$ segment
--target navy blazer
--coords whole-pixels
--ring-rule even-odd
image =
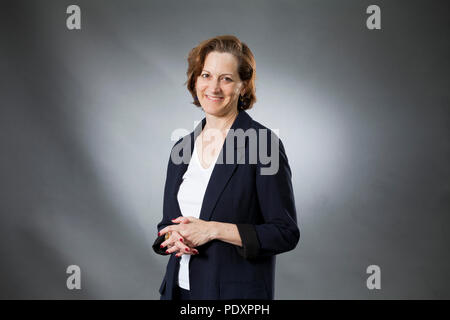
[[[260,175],[261,168],[270,166],[260,161],[259,154],[257,164],[247,160],[249,155],[249,143],[247,138],[243,141],[234,144],[235,161],[231,164],[225,164],[227,143],[225,141],[218,159],[225,159],[222,163],[215,163],[204,197],[199,218],[203,220],[232,223],[237,225],[243,246],[239,247],[216,239],[198,247],[199,254],[190,256],[189,270],[190,294],[192,299],[274,299],[275,255],[294,249],[299,240],[300,232],[297,223],[294,195],[291,180],[291,172],[282,142],[279,139],[279,169],[274,175]],[[164,192],[163,219],[157,226],[158,230],[173,224],[170,220],[182,215],[177,198],[178,190],[189,162],[177,164],[170,157],[168,165]],[[177,283],[180,258],[171,253],[167,266],[165,275],[159,290],[162,300],[172,300]],[[251,118],[246,111],[241,110],[230,129],[266,129],[269,137],[266,141],[270,155],[271,149],[270,138],[274,133]],[[176,149],[179,155],[183,155],[183,150],[190,150],[189,159],[194,147],[195,140],[207,121],[205,117],[194,131],[175,143],[172,152]],[[244,164],[236,160],[245,155]]]

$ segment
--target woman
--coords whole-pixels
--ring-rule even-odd
[[[294,249],[298,242],[300,234],[298,229],[290,169],[283,145],[276,135],[250,117],[245,110],[250,109],[255,102],[255,58],[247,45],[234,36],[220,36],[202,42],[190,52],[188,59],[187,87],[194,99],[194,104],[204,110],[206,116],[193,132],[179,140],[173,147],[168,166],[164,193],[163,218],[157,227],[159,232],[153,248],[157,253],[170,255],[165,275],[159,291],[162,299],[274,299],[274,287],[275,255]],[[275,171],[269,172],[267,157],[268,153],[278,161]],[[181,154],[184,161],[179,162]]]

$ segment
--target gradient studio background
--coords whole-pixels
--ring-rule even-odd
[[[277,256],[276,299],[383,299],[450,298],[450,252],[449,248],[450,196],[449,21],[446,1],[187,1],[96,1],[3,1],[0,10],[0,102],[0,165],[0,298],[90,298],[159,299],[158,289],[163,277],[167,258],[154,254],[151,248],[162,213],[163,188],[173,131],[179,127],[191,131],[204,114],[190,103],[191,98],[184,86],[187,52],[200,41],[218,34],[235,34],[250,46],[256,56],[258,102],[248,114],[271,128],[279,128],[290,161],[301,233],[300,242],[296,250]],[[366,28],[366,9],[371,3],[381,6],[382,30],[370,31]],[[66,7],[72,3],[81,6],[81,31],[69,31],[66,27]],[[72,264],[81,266],[81,291],[66,289],[66,267]],[[373,263],[381,267],[381,290],[366,289],[366,268]]]

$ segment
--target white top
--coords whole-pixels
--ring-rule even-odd
[[[177,197],[182,215],[185,216],[190,216],[199,218],[205,192],[212,172],[218,157],[217,154],[215,161],[211,163],[209,167],[206,169],[201,166],[200,160],[197,151],[196,143],[194,143],[194,148],[189,165],[183,176],[183,179],[178,192]],[[181,257],[178,278],[178,285],[185,290],[190,290],[189,281],[189,263],[191,256],[189,255],[182,255]]]

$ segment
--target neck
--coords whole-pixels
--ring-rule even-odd
[[[231,127],[238,114],[239,113],[237,109],[236,109],[223,116],[217,116],[211,115],[206,113],[206,123],[204,127],[204,130],[213,129],[215,129],[219,130],[224,133]]]

